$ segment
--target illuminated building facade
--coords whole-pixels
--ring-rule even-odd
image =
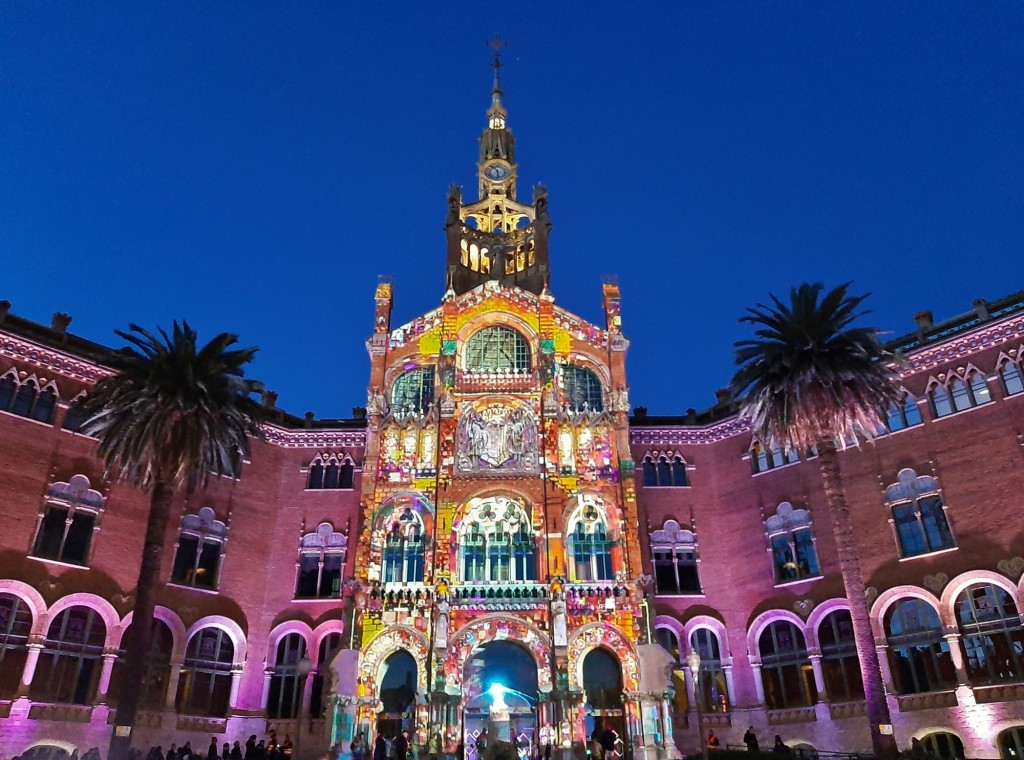
[[[428,746],[435,729],[449,751],[462,739],[471,758],[496,693],[507,706],[509,739],[579,748],[596,728],[612,727],[634,755],[653,759],[698,747],[695,692],[707,727],[733,745],[752,724],[765,747],[773,736],[822,750],[859,750],[870,746],[839,572],[813,452],[785,452],[753,439],[726,393],[711,410],[658,418],[628,404],[620,294],[614,282],[603,285],[605,324],[594,326],[556,306],[549,284],[547,194],[538,186],[527,204],[518,200],[515,146],[497,81],[480,145],[478,200],[465,204],[457,187],[448,194],[446,292],[438,308],[399,327],[391,323],[393,284],[382,280],[376,292],[367,404],[353,420],[299,419],[277,409],[269,393],[267,435],[235,473],[180,501],[167,537],[157,628],[136,742],[140,746],[190,741],[195,748],[275,732],[299,739],[298,756],[312,757],[355,734],[409,730],[414,743]],[[1024,298],[1018,294],[937,325],[921,314],[917,333],[895,342],[906,357],[905,402],[891,412],[885,435],[841,454],[897,741],[904,748],[917,737],[938,754],[1016,758],[1024,752],[1024,534],[1019,483],[1024,472]],[[105,479],[92,440],[79,433],[75,402],[104,372],[102,347],[73,336],[62,313],[47,327],[18,317],[0,303],[0,748],[10,756],[37,747],[85,750],[108,744],[113,694],[137,569],[124,560],[140,553],[148,496]],[[696,688],[683,663],[692,648],[702,656]]]

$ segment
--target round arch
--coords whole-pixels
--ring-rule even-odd
[[[423,695],[428,689],[429,643],[424,635],[406,626],[395,626],[378,633],[364,650],[359,663],[359,676],[361,688],[365,689],[367,696],[377,696],[377,687],[380,681],[381,673],[389,656],[399,650],[406,650],[417,663],[417,689]]]
[[[371,527],[372,535],[376,538],[382,536],[385,528],[384,521],[400,509],[409,508],[418,516],[428,534],[433,529],[434,505],[426,495],[416,491],[401,491],[390,496],[386,499],[374,510]]]
[[[616,656],[621,666],[624,692],[638,692],[640,687],[639,670],[639,661],[632,645],[626,637],[619,629],[603,623],[592,623],[582,627],[569,639],[567,651],[569,684],[580,689],[583,683],[583,660],[591,650],[602,647],[608,650]]]
[[[75,593],[61,598],[47,611],[45,623],[42,631],[45,635],[52,620],[63,611],[74,606],[83,606],[91,608],[99,614],[105,623],[105,639],[104,648],[108,650],[115,650],[119,644],[121,633],[121,618],[110,602],[103,598],[91,593]]]
[[[457,361],[457,367],[464,367],[465,361],[465,350],[471,336],[486,328],[499,326],[508,328],[516,331],[526,340],[530,347],[531,353],[535,358],[539,348],[539,322],[537,317],[532,314],[525,316],[508,311],[491,311],[483,314],[475,314],[471,313],[465,318],[459,320],[456,331],[458,348]]]
[[[930,604],[942,620],[943,616],[943,608],[939,598],[930,592],[916,586],[904,585],[889,589],[882,593],[871,606],[870,615],[872,630],[876,640],[885,640],[884,618],[888,609],[899,600],[906,598],[915,598]]]
[[[1008,593],[1019,611],[1021,599],[1018,586],[1005,576],[999,573],[986,570],[973,570],[960,574],[949,582],[943,590],[940,600],[941,607],[939,609],[944,624],[957,625],[957,616],[955,606],[957,600],[963,591],[973,585],[987,583],[1002,589]]]
[[[334,633],[344,635],[345,631],[345,623],[341,620],[328,620],[321,623],[312,630],[311,639],[313,646],[311,650],[315,655],[313,659],[315,667],[327,668],[331,663],[319,663],[319,651],[322,643],[326,637]]]
[[[178,615],[171,609],[159,605],[154,608],[154,617],[168,626],[172,635],[172,661],[180,661],[184,658],[188,639],[186,628]],[[134,609],[124,617],[118,632],[118,646],[120,646],[125,632],[134,619]]]
[[[685,643],[686,651],[689,652],[691,638],[694,632],[701,629],[706,629],[712,631],[718,640],[721,661],[723,665],[730,665],[732,661],[731,648],[728,641],[727,630],[723,622],[715,617],[707,615],[696,615],[688,620],[683,626],[684,636],[680,643]]]
[[[824,619],[830,614],[838,610],[850,611],[850,607],[848,601],[842,598],[832,598],[821,603],[815,607],[807,619],[805,632],[808,648],[820,649],[820,645],[818,639],[818,629]]]
[[[245,662],[247,644],[245,635],[240,626],[234,621],[223,616],[211,615],[199,619],[188,628],[186,640],[186,646],[196,633],[207,627],[213,627],[224,631],[232,641],[234,648],[234,655],[233,666],[240,666]]]
[[[312,647],[314,639],[312,630],[306,622],[299,620],[288,620],[279,624],[272,629],[267,639],[267,664],[269,668],[276,655],[277,648],[281,640],[290,634],[295,633],[301,635],[306,648],[306,657],[313,661],[316,654]]]
[[[552,687],[550,643],[547,636],[535,626],[520,619],[495,614],[481,617],[464,626],[451,637],[443,666],[446,691],[450,694],[460,694],[462,677],[467,660],[480,645],[499,640],[509,640],[520,644],[530,652],[537,666],[538,688],[540,692],[550,692]]]
[[[807,623],[794,613],[786,610],[773,609],[764,612],[757,616],[748,629],[746,640],[752,663],[760,663],[760,656],[759,639],[764,630],[771,624],[778,621],[785,621],[794,624],[804,637],[806,646],[808,631]]]
[[[25,602],[32,614],[31,635],[40,636],[46,633],[44,623],[47,619],[47,610],[45,601],[36,589],[20,581],[9,579],[1,579],[0,584],[0,593],[6,593],[12,595]]]

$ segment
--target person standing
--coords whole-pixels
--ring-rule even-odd
[[[218,743],[215,737],[211,737],[210,744],[207,753],[207,760],[220,760],[219,755]]]
[[[407,731],[403,731],[394,738],[392,747],[394,760],[406,760],[410,745]]]
[[[709,750],[714,750],[720,748],[720,740],[715,734],[713,730],[709,730],[707,738],[707,746]]]
[[[228,742],[224,742],[221,749],[221,760],[230,760],[231,752],[231,747]]]
[[[776,734],[775,737],[774,745],[772,749],[773,752],[784,753],[789,753],[790,751],[789,747],[784,743],[780,735]]]
[[[378,733],[375,740],[372,756],[372,760],[387,760],[388,756],[387,744],[382,734]]]
[[[759,752],[759,743],[753,726],[749,726],[743,737],[743,741],[747,748],[748,752]]]

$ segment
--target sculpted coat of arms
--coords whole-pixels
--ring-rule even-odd
[[[538,438],[536,418],[530,409],[521,404],[493,403],[478,407],[466,402],[463,406],[457,430],[457,470],[464,473],[509,472],[533,473],[538,470]]]

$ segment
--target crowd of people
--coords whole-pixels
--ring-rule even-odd
[[[293,743],[290,736],[286,735],[280,741],[275,732],[271,732],[267,739],[258,740],[256,735],[250,735],[243,746],[240,741],[219,743],[215,736],[211,738],[209,746],[204,749],[194,749],[189,741],[179,746],[173,742],[165,753],[162,746],[153,746],[145,756],[145,760],[286,760],[293,755]]]

